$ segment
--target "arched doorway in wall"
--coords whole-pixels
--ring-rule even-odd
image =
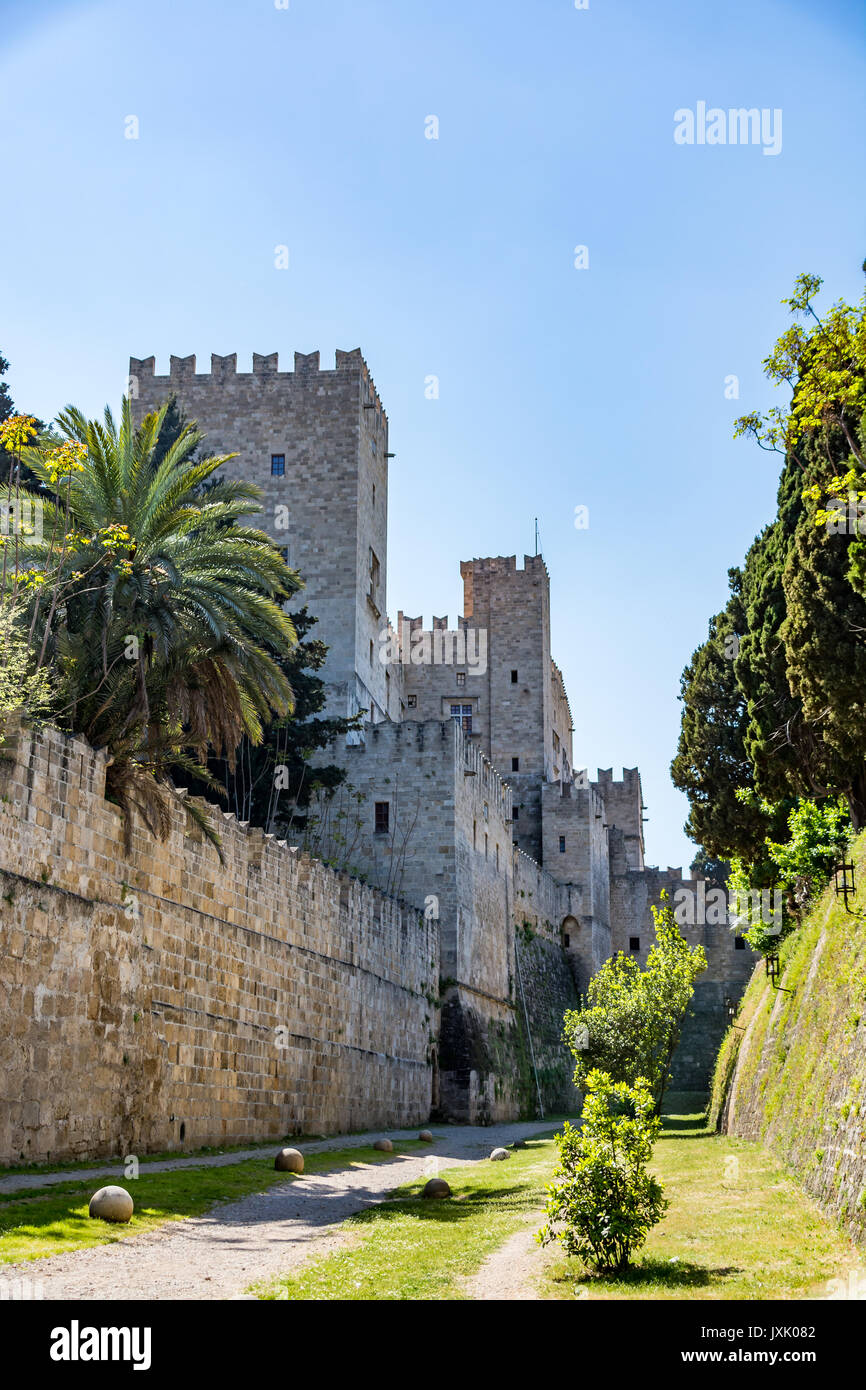
[[[568,915],[563,918],[560,930],[562,947],[569,950],[578,944],[578,935],[580,931],[580,925],[577,919],[573,915]]]

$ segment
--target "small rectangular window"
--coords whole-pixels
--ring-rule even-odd
[[[518,671],[512,668],[510,678],[512,683],[518,683]]]
[[[271,474],[274,476],[285,476],[285,455],[281,454],[275,454],[271,456]]]
[[[629,951],[636,953],[640,951],[640,941],[639,937],[631,936],[629,939]]]
[[[743,936],[737,935],[734,942],[735,949],[740,950],[745,950],[745,940]]]
[[[472,734],[472,706],[467,704],[457,704],[455,703],[450,706],[451,717],[460,721],[464,733]]]
[[[417,707],[417,694],[409,694],[407,697],[407,702],[408,708],[413,708],[413,709]]]
[[[519,810],[519,806],[515,805],[513,809],[512,817],[515,822],[518,820]]]
[[[463,687],[466,683],[466,672],[456,672],[456,683],[458,687]]]
[[[515,772],[519,771],[519,757],[513,756],[511,760],[511,770]]]
[[[495,849],[495,860],[496,868],[499,869],[499,847],[497,842]]]
[[[559,849],[560,853],[565,853],[566,849],[566,837],[562,834],[559,838]]]
[[[375,833],[379,834],[388,833],[389,829],[389,802],[375,802]]]
[[[285,563],[288,565],[289,561],[289,547],[280,547],[280,554]]]
[[[565,947],[569,947],[570,943],[570,934],[564,932],[563,937],[563,943]]]

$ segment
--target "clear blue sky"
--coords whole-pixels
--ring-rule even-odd
[[[532,550],[536,515],[552,582],[554,648],[572,698],[576,764],[641,766],[650,862],[687,864],[692,851],[681,830],[687,807],[668,779],[679,725],[679,673],[727,595],[726,572],[773,513],[777,470],[767,457],[731,435],[735,415],[773,402],[759,364],[787,319],[779,301],[802,269],[825,276],[827,299],[860,297],[865,250],[863,145],[866,36],[863,0],[595,0],[582,12],[569,0],[291,0],[287,11],[266,0],[150,0],[146,3],[4,3],[0,92],[4,177],[0,348],[13,364],[9,379],[18,406],[48,418],[70,400],[91,413],[120,398],[128,355],[153,355],[164,372],[170,354],[237,352],[246,371],[253,351],[291,353],[362,346],[390,416],[392,446],[389,612],[456,615],[461,605],[460,559]],[[783,110],[783,148],[775,158],[752,146],[675,145],[673,112],[697,104]],[[274,269],[275,245],[289,245],[290,270]],[[574,529],[576,505],[590,506],[589,530]],[[589,246],[589,269],[573,268],[575,245]],[[425,377],[440,377],[440,400],[425,400]],[[724,399],[727,375],[739,376],[740,400]],[[439,117],[440,140],[424,139],[426,116]],[[126,116],[139,117],[140,139],[124,139]]]

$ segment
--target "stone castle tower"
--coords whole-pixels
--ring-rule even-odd
[[[335,369],[321,369],[319,353],[295,354],[293,372],[279,372],[277,355],[254,355],[252,373],[237,373],[235,356],[212,357],[210,374],[196,374],[194,357],[172,357],[168,376],[156,376],[154,358],[130,360],[130,390],[137,419],[175,393],[186,415],[205,431],[207,451],[238,455],[224,466],[227,475],[254,480],[265,493],[262,524],[306,583],[296,603],[307,603],[330,650],[324,673],[330,712],[368,711],[365,729],[328,757],[345,763],[350,784],[364,793],[367,820],[355,851],[356,866],[375,882],[420,908],[437,903],[445,993],[439,1049],[439,1093],[443,1112],[457,1118],[507,1118],[516,1104],[508,1078],[514,1059],[501,1039],[514,1036],[522,986],[514,929],[542,933],[555,943],[567,975],[551,964],[556,983],[548,1052],[554,1057],[562,1011],[613,950],[644,960],[653,940],[652,903],[690,882],[679,869],[649,869],[644,862],[644,808],[639,769],[601,770],[594,782],[575,768],[572,713],[551,648],[549,577],[542,556],[476,558],[461,563],[465,610],[450,630],[447,618],[404,618],[391,630],[387,615],[388,420],[360,350],[337,352]],[[727,931],[712,937],[702,934],[712,968],[697,986],[695,1018],[682,1053],[677,1081],[700,1090],[726,1020],[725,1001],[741,993],[755,957]],[[562,1088],[550,1102],[562,1109],[568,1098]]]
[[[388,462],[388,419],[360,351],[337,351],[335,369],[320,369],[320,353],[294,354],[294,371],[279,371],[277,354],[253,356],[253,373],[238,373],[236,355],[211,357],[211,373],[196,373],[196,357],[171,357],[169,375],[155,376],[155,358],[130,360],[130,392],[139,417],[175,393],[187,415],[205,430],[207,452],[237,454],[219,471],[227,477],[254,480],[266,496],[260,524],[280,546],[289,564],[303,575],[306,587],[299,598],[318,619],[330,651],[322,674],[328,688],[328,712],[348,714],[368,708],[374,721],[385,718],[389,709],[388,672],[378,660],[378,634],[386,622]]]

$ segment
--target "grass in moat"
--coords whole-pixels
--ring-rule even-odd
[[[420,1193],[428,1178],[395,1190],[390,1200],[346,1220],[344,1230],[358,1237],[358,1243],[307,1263],[297,1273],[253,1286],[252,1292],[268,1300],[434,1300],[466,1298],[465,1282],[512,1233],[525,1226],[527,1215],[540,1207],[557,1155],[552,1137],[526,1139],[527,1148],[510,1151],[508,1161],[485,1160],[455,1169],[443,1168],[440,1174],[451,1186],[453,1198],[442,1200],[421,1199]]]
[[[218,1167],[196,1167],[150,1173],[142,1166],[138,1179],[117,1179],[132,1195],[136,1208],[130,1223],[116,1225],[89,1218],[87,1205],[94,1192],[112,1180],[103,1178],[63,1182],[48,1189],[0,1195],[0,1265],[16,1261],[31,1260],[129,1238],[177,1219],[204,1214],[216,1205],[262,1191],[279,1182],[293,1181],[292,1175],[273,1170],[274,1144],[266,1157]],[[395,1140],[393,1156],[366,1146],[305,1155],[305,1174],[330,1172],[361,1164],[376,1164],[430,1149],[416,1140]]]
[[[542,1299],[729,1300],[801,1299],[827,1296],[828,1282],[862,1261],[851,1242],[844,1236],[769,1152],[757,1144],[708,1131],[702,1097],[672,1094],[665,1107],[664,1131],[655,1147],[652,1166],[671,1204],[662,1222],[653,1229],[628,1274],[611,1279],[594,1276],[560,1252],[546,1261],[537,1288]]]
[[[671,1095],[652,1163],[671,1204],[663,1221],[652,1232],[626,1276],[599,1278],[555,1246],[537,1250],[529,1276],[540,1299],[797,1299],[826,1295],[829,1279],[844,1276],[858,1261],[855,1249],[769,1153],[756,1144],[711,1133],[706,1126],[703,1096]],[[344,1227],[357,1238],[346,1248],[308,1262],[293,1274],[252,1287],[259,1298],[289,1300],[458,1300],[470,1297],[467,1281],[512,1233],[526,1226],[526,1215],[542,1207],[558,1154],[553,1139],[533,1139],[505,1163],[487,1162],[442,1172],[455,1196],[449,1201],[423,1201],[419,1195],[423,1182],[395,1191],[392,1200],[351,1218]]]

